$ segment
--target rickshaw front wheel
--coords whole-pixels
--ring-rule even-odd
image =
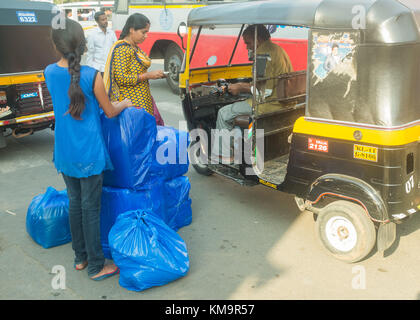
[[[201,146],[199,147],[193,147],[196,143],[200,143],[200,141],[193,141],[190,146],[188,150],[189,154],[189,157],[192,165],[197,172],[198,173],[202,175],[209,176],[213,174],[213,173],[214,172],[209,169],[207,164],[203,163],[202,162],[201,152],[202,152]]]
[[[376,230],[374,224],[364,209],[360,206],[349,201],[338,200],[329,204],[319,212],[315,225],[315,231],[318,239],[323,247],[334,257],[339,260],[349,263],[353,263],[361,260],[369,254],[375,245],[376,237]]]

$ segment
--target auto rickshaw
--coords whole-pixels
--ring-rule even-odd
[[[314,213],[316,235],[323,247],[334,257],[345,262],[353,263],[364,259],[377,243],[379,253],[391,247],[396,237],[396,225],[408,219],[420,209],[420,182],[418,178],[420,122],[420,2],[412,0],[281,0],[216,5],[193,9],[189,14],[187,27],[187,47],[180,79],[181,96],[184,115],[191,133],[190,160],[197,172],[204,175],[219,174],[245,185],[261,184],[294,195],[299,210]],[[259,110],[266,98],[256,90],[260,81],[267,81],[264,68],[267,59],[253,52],[252,62],[235,60],[244,27],[251,24],[261,24],[272,30],[286,27],[305,28],[307,32],[307,68],[276,76],[279,108],[267,111]],[[211,161],[211,130],[215,129],[217,114],[222,106],[252,97],[252,115],[235,117],[234,124],[243,133],[235,145],[242,145],[243,162],[233,164],[215,163]],[[208,53],[209,61],[194,62],[194,53],[205,33],[214,31],[225,38],[237,33],[232,45],[220,40],[213,44],[208,36],[203,38]],[[252,94],[233,96],[223,89],[223,84],[249,80],[253,85]],[[339,48],[334,68],[327,68],[326,61],[333,52],[335,47]],[[222,46],[227,59],[213,54],[217,45]]]
[[[51,40],[51,32],[52,24],[56,19],[59,24],[58,10],[52,3],[17,0],[0,2],[0,108],[4,110],[9,107],[8,113],[0,114],[0,148],[6,146],[5,136],[10,135],[20,138],[46,128],[54,129],[54,116],[51,98],[44,80],[43,71],[47,65],[59,60]]]

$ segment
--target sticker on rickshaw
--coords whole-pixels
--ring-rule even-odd
[[[37,92],[33,92],[31,93],[27,93],[21,94],[20,98],[23,99],[38,97],[38,93]]]
[[[354,158],[364,160],[376,162],[378,161],[378,148],[369,146],[359,145],[355,144],[354,147]]]
[[[38,21],[35,12],[19,11],[16,12],[18,20],[21,23],[37,23]]]
[[[326,140],[322,140],[314,138],[308,138],[308,150],[311,150],[324,152],[328,152],[328,141]]]

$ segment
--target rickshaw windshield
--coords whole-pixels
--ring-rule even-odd
[[[204,26],[200,28],[193,28],[192,32],[191,41],[192,45],[190,57],[190,65],[191,69],[231,65],[244,64],[249,63],[247,56],[247,52],[243,42],[240,38],[240,34],[243,29],[243,25],[227,25],[223,26],[220,25],[216,26]]]

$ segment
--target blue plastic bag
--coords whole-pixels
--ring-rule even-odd
[[[183,175],[188,172],[189,163],[188,154],[189,136],[188,132],[178,130],[172,127],[162,126],[157,126],[157,130],[156,141],[153,147],[152,154],[153,152],[153,159],[150,170],[150,175],[152,180],[158,178],[164,180],[168,180]]]
[[[135,191],[127,189],[108,187],[102,187],[101,209],[100,220],[101,244],[105,258],[112,259],[111,253],[109,248],[108,237],[109,233],[117,218],[121,214],[129,211],[141,209],[142,210],[147,210],[162,219],[166,219],[166,210],[163,197],[161,196],[162,184],[157,183],[148,190]]]
[[[188,177],[185,176],[181,176],[164,182],[163,185],[163,196],[166,209],[165,221],[172,229],[176,231],[182,227],[190,224],[192,220],[191,200],[189,197],[189,193],[191,186]]]
[[[136,291],[141,291],[151,287],[164,285],[181,277],[185,276],[189,269],[189,259],[186,245],[182,238],[162,221],[162,220],[147,212],[142,210],[129,211],[119,215],[116,222],[109,233],[109,243],[113,259],[115,263],[120,269],[119,284],[126,289]]]
[[[143,189],[153,158],[152,150],[155,143],[157,130],[155,118],[143,109],[127,108],[117,117],[109,119],[103,112],[101,116],[102,129],[105,141],[114,169],[105,171],[104,176],[104,186],[109,186],[136,190]]]
[[[53,187],[48,187],[45,193],[34,197],[28,208],[26,218],[26,230],[35,242],[45,248],[49,248],[71,242],[71,237],[68,212],[69,202],[66,190],[60,191],[55,190]]]

